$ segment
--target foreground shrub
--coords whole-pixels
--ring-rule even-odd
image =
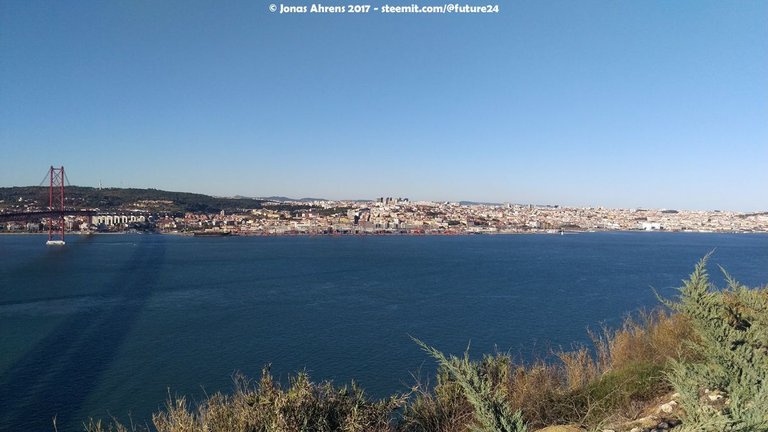
[[[441,368],[452,376],[462,391],[464,396],[474,412],[474,421],[467,423],[468,432],[527,432],[520,411],[514,411],[509,404],[504,391],[498,384],[509,371],[510,364],[504,361],[504,357],[498,357],[486,356],[483,362],[479,363],[471,361],[467,352],[460,358],[452,355],[447,357],[441,352],[416,339],[416,342],[428,353],[437,360]]]
[[[683,431],[768,431],[768,289],[750,289],[740,284],[726,274],[728,285],[724,291],[718,291],[710,281],[706,269],[706,258],[697,265],[694,272],[680,290],[679,302],[665,301],[668,305],[690,319],[699,339],[691,342],[691,348],[699,354],[702,360],[697,362],[685,361],[675,361],[670,377],[672,383],[681,396],[682,406],[686,412]]]
[[[673,390],[666,374],[671,371],[671,359],[691,361],[701,356],[690,347],[688,341],[697,339],[689,319],[684,315],[658,309],[650,312],[640,312],[626,318],[619,329],[604,328],[598,333],[590,333],[594,346],[554,352],[555,361],[540,360],[530,364],[516,363],[506,354],[485,355],[480,362],[471,362],[466,358],[447,357],[436,350],[421,344],[439,363],[436,385],[431,390],[423,385],[417,386],[416,395],[406,407],[403,418],[403,430],[410,432],[440,431],[461,432],[469,430],[477,416],[476,404],[468,400],[466,386],[457,379],[463,375],[465,381],[483,384],[469,387],[482,390],[486,395],[475,399],[500,400],[508,415],[519,411],[521,419],[531,429],[560,424],[581,424],[595,429],[606,422],[618,423],[635,419],[657,398]]]
[[[301,373],[290,379],[290,384],[286,390],[277,385],[266,367],[257,386],[253,386],[249,381],[240,375],[235,375],[235,392],[230,395],[216,393],[195,407],[191,407],[184,397],[169,399],[165,409],[153,415],[153,425],[158,432],[327,432],[335,431],[352,432],[394,432],[393,414],[404,402],[404,396],[394,396],[384,401],[370,401],[354,383],[349,387],[335,388],[330,382],[312,383],[306,373]],[[104,426],[99,422],[91,421],[86,427],[87,432],[98,432],[110,430],[125,431],[125,426],[116,423]]]
[[[401,429],[406,432],[429,432],[433,431],[448,432],[466,432],[469,423],[473,421],[474,416],[472,407],[466,399],[460,385],[444,369],[438,369],[435,388],[431,388],[426,384],[418,382],[414,389],[412,398],[405,408],[402,418]]]

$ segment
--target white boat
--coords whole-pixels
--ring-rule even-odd
[[[61,240],[48,240],[46,243],[46,245],[51,246],[61,246],[65,245],[65,241]]]

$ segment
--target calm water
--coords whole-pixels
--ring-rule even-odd
[[[413,384],[412,373],[433,371],[433,364],[409,338],[410,334],[448,352],[461,352],[470,340],[475,355],[497,349],[525,357],[534,350],[586,340],[586,327],[617,323],[626,312],[657,304],[651,286],[670,296],[700,257],[716,248],[712,263],[722,265],[743,282],[752,285],[768,283],[768,235],[742,235],[647,233],[597,233],[560,236],[368,237],[194,238],[152,235],[107,235],[69,238],[66,248],[45,248],[42,236],[0,236],[0,430],[51,430],[50,418],[57,414],[60,431],[75,430],[86,417],[128,416],[143,422],[163,403],[169,391],[199,398],[206,392],[231,389],[231,375],[236,369],[256,378],[267,362],[278,377],[306,368],[314,379],[356,380],[372,394],[382,396]]]

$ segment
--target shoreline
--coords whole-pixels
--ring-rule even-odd
[[[194,231],[188,232],[93,232],[86,233],[82,232],[65,233],[65,237],[70,236],[115,235],[164,235],[186,237],[205,237],[209,238],[228,237],[373,237],[427,237],[468,236],[541,235],[554,236],[605,233],[633,233],[656,234],[670,234],[674,233],[685,234],[757,234],[768,235],[768,231],[692,231],[688,230],[672,231],[658,230],[654,231],[640,230],[595,230],[591,231],[538,232],[463,232],[441,233],[393,233],[371,232],[345,233],[240,233],[232,232],[220,235],[216,233],[203,236],[195,236]],[[46,232],[0,232],[0,236],[6,235],[11,236],[48,236]]]

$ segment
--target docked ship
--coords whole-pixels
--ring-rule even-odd
[[[213,230],[207,230],[203,231],[197,231],[193,232],[193,236],[227,236],[231,235],[231,231]]]

